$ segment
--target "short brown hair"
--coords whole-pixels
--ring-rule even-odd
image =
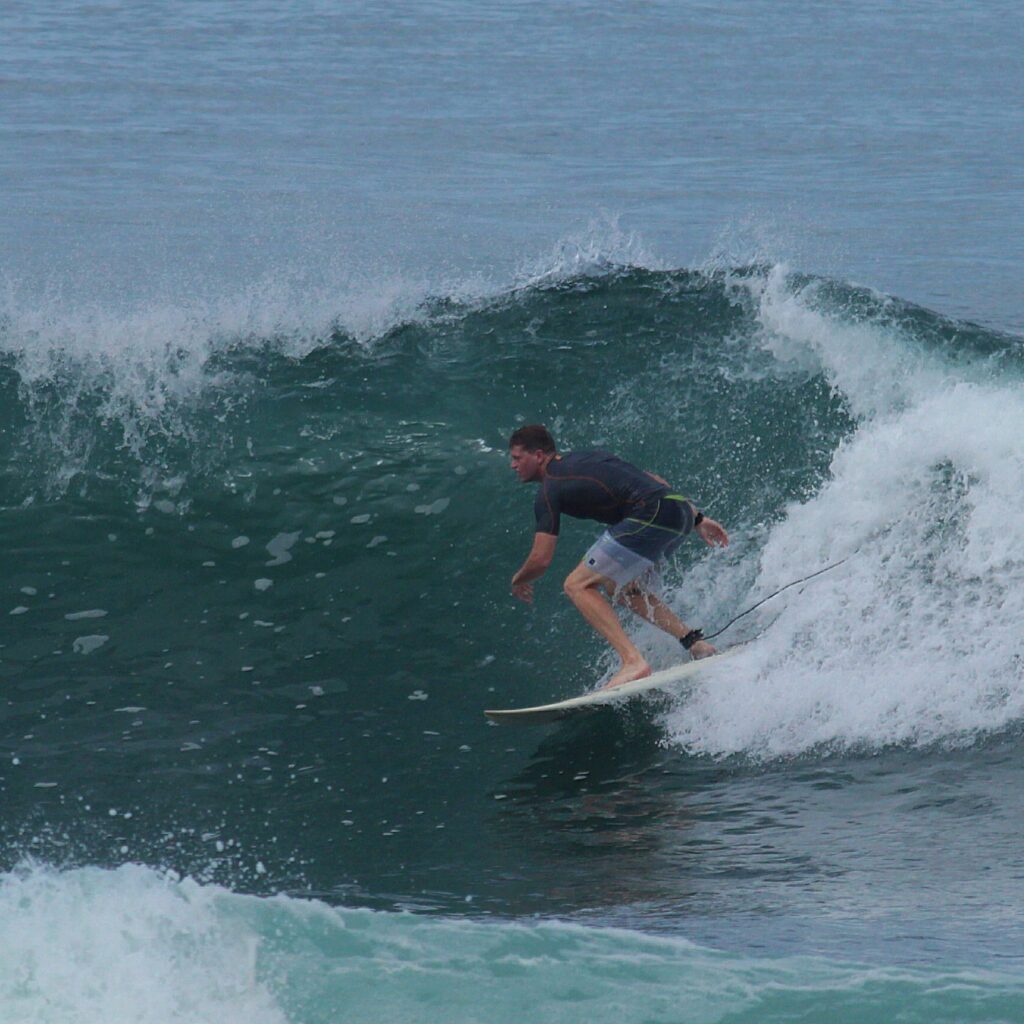
[[[519,446],[528,451],[532,452],[541,451],[547,453],[553,453],[556,449],[555,443],[551,435],[545,426],[537,424],[523,426],[514,431],[509,441],[509,448]]]

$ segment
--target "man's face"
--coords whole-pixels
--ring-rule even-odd
[[[533,482],[542,479],[542,470],[546,460],[546,455],[542,451],[531,452],[518,445],[514,445],[509,450],[511,467],[522,483]]]

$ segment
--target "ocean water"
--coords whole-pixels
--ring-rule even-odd
[[[1024,450],[1020,22],[1010,5],[647,5],[191,3],[6,5],[1,15],[0,504],[4,542],[0,642],[0,1022],[333,1021],[1018,1021],[1024,1013],[1024,638]],[[570,521],[532,609],[512,601],[507,583],[531,544],[532,490],[515,483],[504,448],[516,425],[546,421],[564,449],[601,445],[666,476],[731,531],[725,552],[686,544],[666,573],[666,597],[686,619],[714,630],[786,584],[835,565],[744,615],[721,639],[747,646],[688,690],[539,731],[489,726],[481,709],[557,700],[592,686],[614,667],[559,587],[595,530]],[[634,639],[658,667],[681,657],[669,639],[632,621]]]

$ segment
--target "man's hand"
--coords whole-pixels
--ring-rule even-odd
[[[728,535],[722,526],[717,522],[705,516],[701,522],[694,528],[696,533],[710,546],[715,546],[724,547],[728,545],[729,541]]]
[[[532,582],[542,576],[546,571],[552,560],[557,540],[557,535],[536,532],[529,556],[523,565],[514,575],[511,582],[511,592],[518,599],[527,604],[533,604],[533,589]]]

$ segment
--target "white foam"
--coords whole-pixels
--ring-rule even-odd
[[[869,418],[906,407],[909,403],[952,382],[950,368],[942,359],[908,343],[877,321],[854,323],[829,315],[820,296],[825,283],[819,280],[795,288],[788,267],[782,262],[772,267],[765,276],[743,278],[742,285],[757,300],[757,316],[761,328],[760,343],[783,366],[789,364],[803,370],[821,371],[849,403],[852,413],[859,418]],[[877,296],[880,307],[886,299]]]
[[[223,891],[160,875],[149,869],[129,865],[112,872],[90,869],[61,873],[40,868],[0,876],[0,1014],[5,1021],[72,1024],[169,1024],[210,1020],[231,1024],[283,1024],[287,1019],[257,974],[258,940],[242,917],[222,913]]]
[[[64,619],[70,621],[75,621],[105,617],[109,613],[104,609],[98,609],[90,609],[72,613],[65,614]]]
[[[965,743],[988,731],[1005,729],[1024,717],[1024,647],[1018,626],[1024,616],[1024,447],[1024,398],[1016,381],[980,383],[960,379],[938,356],[908,350],[900,336],[879,326],[847,325],[805,307],[806,297],[786,293],[780,280],[768,280],[761,296],[767,343],[784,358],[814,357],[847,399],[861,421],[856,433],[836,451],[830,480],[812,500],[787,508],[784,520],[770,530],[760,555],[718,570],[726,577],[750,574],[750,559],[760,557],[747,604],[842,557],[847,563],[778,598],[759,614],[768,631],[723,674],[697,692],[667,720],[672,740],[693,751],[712,755],[789,756],[820,746],[876,748],[888,744]],[[690,580],[698,585],[715,567],[705,562]]]
[[[73,651],[82,654],[89,654],[106,644],[110,639],[108,635],[94,634],[96,635],[88,635],[76,638],[73,642]]]
[[[301,530],[291,532],[281,532],[265,545],[267,551],[273,558],[264,564],[268,566],[277,566],[291,561],[293,556],[289,552],[301,536]]]

